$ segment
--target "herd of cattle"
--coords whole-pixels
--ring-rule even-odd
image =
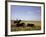
[[[20,20],[16,21],[14,21],[14,24],[16,24],[16,27],[23,27],[27,26],[28,27],[34,27],[34,24],[27,23],[27,25],[24,23],[19,23],[22,21]]]

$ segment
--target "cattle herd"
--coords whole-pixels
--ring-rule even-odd
[[[14,24],[16,24],[16,27],[34,27],[34,24],[27,23],[27,25],[24,23],[19,23],[22,21],[20,20],[16,21],[14,21]]]

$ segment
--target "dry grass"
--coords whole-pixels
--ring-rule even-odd
[[[16,27],[16,26],[13,22],[12,20],[11,31],[28,31],[37,30],[41,30],[41,22],[39,21],[22,21],[19,23],[25,23],[26,26],[27,24],[28,23],[36,25],[33,27],[26,27],[28,26],[24,27]]]

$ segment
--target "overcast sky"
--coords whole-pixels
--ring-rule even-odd
[[[41,19],[41,7],[39,6],[23,6],[11,5],[11,20],[15,20],[18,19],[19,21],[19,19],[23,20],[27,20],[36,21],[40,21]]]

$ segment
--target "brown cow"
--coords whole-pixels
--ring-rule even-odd
[[[34,27],[34,24],[29,24],[28,22],[27,26],[30,27]]]

